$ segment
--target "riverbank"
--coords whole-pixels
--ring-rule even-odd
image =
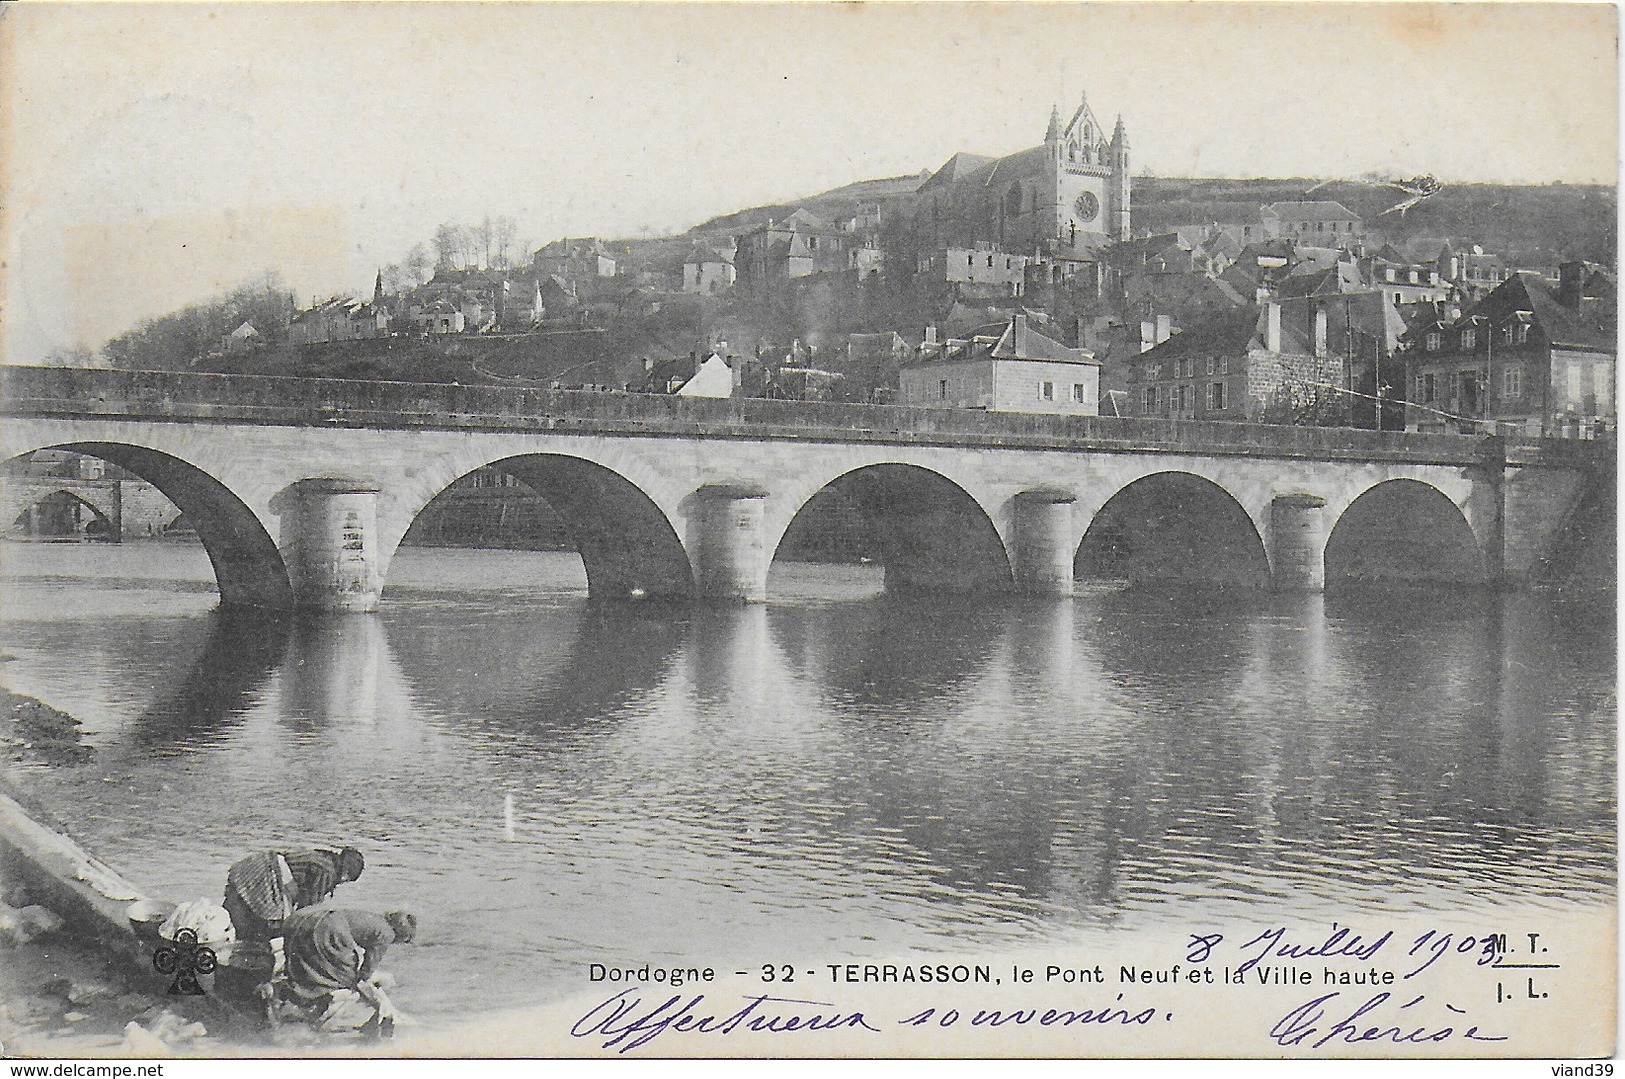
[[[6,720],[0,727],[0,745],[9,761],[49,765],[81,763],[93,756],[94,750],[82,741],[79,720],[65,712],[0,686],[0,713]],[[10,656],[2,656],[0,662],[10,660]]]
[[[16,806],[29,797],[14,768],[0,776],[0,794],[8,804],[0,838],[0,1041],[5,1056],[153,1056],[217,1052],[228,1043],[210,1032],[229,1025],[217,1005],[208,999],[167,997],[167,979],[138,965],[133,934],[124,948],[109,939],[87,910],[62,901],[57,890],[43,886],[39,869],[23,854],[29,843]],[[49,817],[36,805],[30,805],[27,817],[42,832]]]
[[[0,738],[9,759],[0,771],[0,1024],[0,1055],[13,1057],[184,1056],[242,1055],[319,1045],[315,1035],[301,1029],[261,1031],[254,1017],[213,996],[169,995],[170,979],[153,970],[127,922],[127,908],[142,891],[75,843],[55,817],[29,791],[29,772],[84,761],[94,752],[81,740],[76,717],[0,686]]]

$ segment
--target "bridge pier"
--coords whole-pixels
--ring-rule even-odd
[[[740,603],[765,603],[768,561],[764,538],[764,504],[767,492],[759,487],[728,484],[715,484],[702,487],[696,492],[696,522],[692,554],[698,599]]]
[[[299,480],[281,495],[281,549],[297,608],[331,612],[369,612],[378,608],[382,585],[378,570],[377,507],[378,486],[333,478]]]
[[[1065,597],[1074,594],[1074,551],[1072,547],[1073,508],[1076,498],[1070,492],[1054,489],[1039,489],[1019,493],[1013,504],[1013,570],[1017,588],[1022,592]]]
[[[1481,515],[1489,520],[1489,527],[1481,526],[1473,513],[1474,504],[1468,504],[1470,521],[1487,533],[1483,538],[1491,581],[1513,588],[1531,586],[1552,570],[1548,563],[1557,550],[1559,539],[1588,492],[1588,481],[1612,504],[1613,476],[1591,477],[1578,473],[1554,476],[1547,470],[1527,469],[1515,460],[1509,462],[1493,488],[1493,510]]]
[[[1270,559],[1274,591],[1323,593],[1325,586],[1325,552],[1329,534],[1325,519],[1326,499],[1312,494],[1277,495],[1272,501],[1270,512]]]

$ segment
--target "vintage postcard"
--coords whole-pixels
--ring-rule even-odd
[[[1610,4],[1034,3],[990,4],[15,4],[0,11],[0,1042],[7,1057],[1530,1059],[1591,1076],[1616,1052],[1617,801],[1616,476],[1618,13]]]

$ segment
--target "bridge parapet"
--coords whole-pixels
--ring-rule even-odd
[[[0,366],[0,414],[15,416],[88,416],[174,422],[237,423],[281,426],[470,429],[718,438],[775,439],[1189,454],[1473,465],[1510,463],[1574,467],[1612,456],[1612,444],[1285,426],[1182,420],[1041,415],[903,406],[741,399],[695,399],[655,394],[217,374]]]

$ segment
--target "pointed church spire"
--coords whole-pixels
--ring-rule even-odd
[[[1119,146],[1126,145],[1127,139],[1126,128],[1120,112],[1117,117],[1112,141],[1114,145]]]
[[[1052,107],[1052,111],[1045,139],[1045,143],[1052,143],[1059,140],[1061,133],[1061,117],[1057,105]]]
[[[373,297],[373,304],[381,304],[383,297],[383,288],[381,268],[380,268],[375,279],[375,287]]]

